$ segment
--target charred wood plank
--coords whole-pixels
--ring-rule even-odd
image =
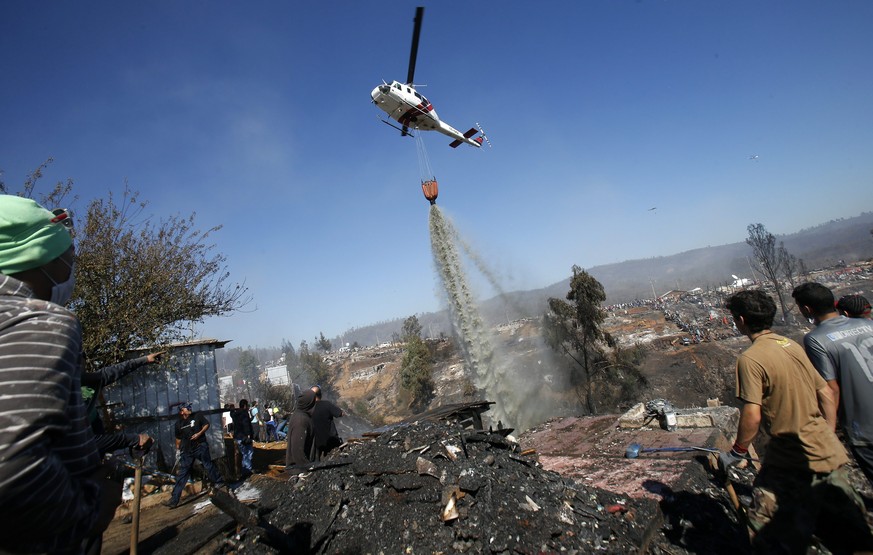
[[[196,553],[211,540],[220,535],[234,529],[234,520],[225,515],[219,513],[210,518],[192,518],[188,520],[192,523],[184,527],[177,536],[164,543],[151,552],[154,555],[184,555]],[[146,547],[140,551],[149,551]]]
[[[257,515],[257,513],[225,492],[215,489],[210,495],[213,504],[240,524],[246,527],[262,541],[284,553],[300,552],[302,546],[298,546],[288,535],[278,528]]]

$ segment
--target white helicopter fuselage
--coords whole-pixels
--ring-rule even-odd
[[[464,134],[446,123],[440,120],[432,104],[411,86],[393,80],[391,84],[383,83],[372,90],[371,97],[374,104],[403,126],[414,129],[423,130],[435,130],[458,141],[466,143],[476,147],[481,147],[481,142],[470,138],[473,133]]]

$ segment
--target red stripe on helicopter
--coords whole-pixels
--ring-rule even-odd
[[[425,106],[422,104],[420,104],[411,108],[404,113],[398,120],[401,124],[408,125],[412,118],[420,114],[425,114],[434,110],[432,104]]]

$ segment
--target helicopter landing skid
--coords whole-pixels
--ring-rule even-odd
[[[399,127],[390,122],[380,118],[378,118],[380,121],[400,131],[404,136],[408,136],[413,137],[415,136],[409,131],[408,127],[405,132],[401,127]]]

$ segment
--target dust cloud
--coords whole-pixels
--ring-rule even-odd
[[[489,412],[493,422],[522,431],[562,412],[553,401],[546,399],[550,392],[566,390],[565,378],[557,371],[551,351],[543,345],[540,336],[531,340],[531,350],[539,355],[535,363],[528,359],[518,359],[508,356],[502,348],[497,347],[484,324],[468,281],[458,251],[458,245],[506,302],[507,298],[493,273],[488,269],[480,256],[473,251],[469,244],[462,240],[451,223],[434,203],[430,208],[429,221],[432,251],[437,272],[446,297],[451,325],[458,342],[467,371],[476,387],[484,393],[485,398],[496,403]]]

